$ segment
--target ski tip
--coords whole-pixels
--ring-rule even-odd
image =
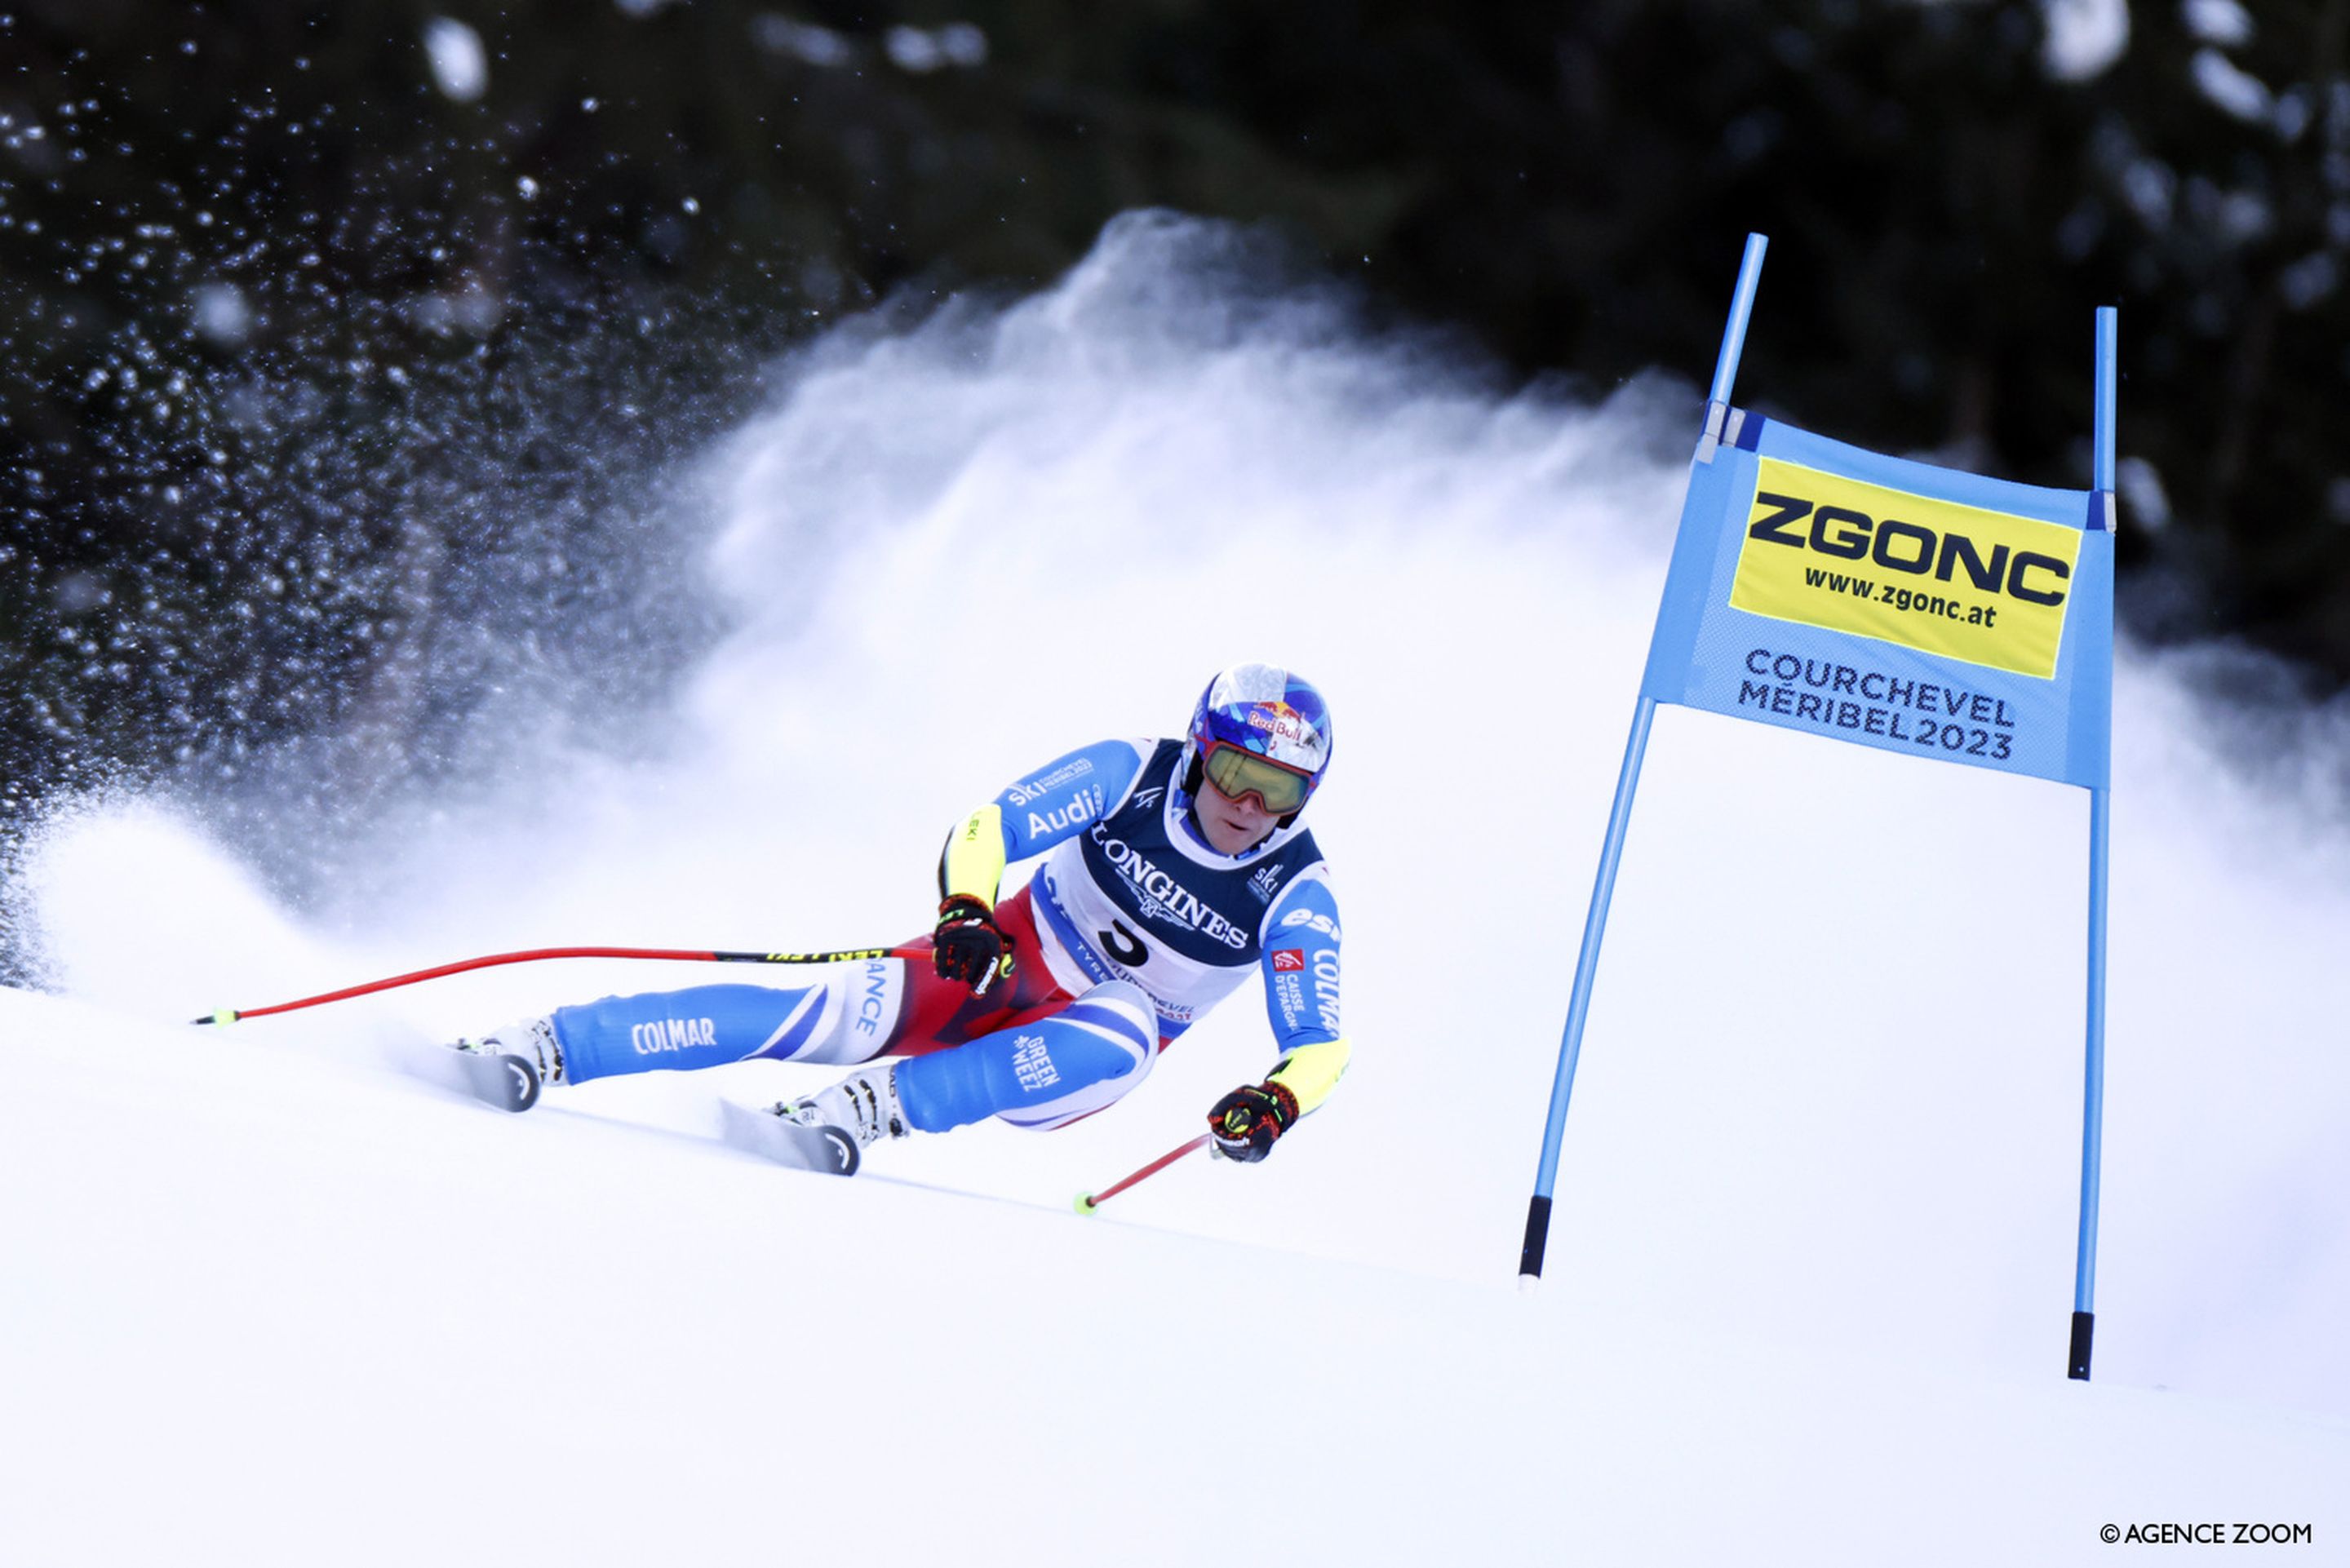
[[[792,1168],[845,1177],[856,1175],[861,1165],[861,1148],[853,1134],[830,1125],[804,1126],[789,1122],[773,1111],[754,1109],[728,1099],[720,1100],[724,1139],[735,1147]]]
[[[541,1084],[537,1074],[520,1059],[510,1055],[497,1057],[506,1073],[504,1106],[507,1110],[517,1114],[532,1108],[540,1097]]]
[[[1098,1206],[1090,1193],[1081,1193],[1076,1196],[1073,1206],[1076,1213],[1088,1216],[1097,1212]]]
[[[476,1098],[497,1109],[518,1114],[533,1107],[540,1097],[541,1082],[533,1065],[519,1056],[496,1053],[479,1053],[461,1048],[434,1048],[446,1051],[461,1065],[464,1085]]]

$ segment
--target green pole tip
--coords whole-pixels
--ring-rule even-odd
[[[224,1025],[237,1021],[239,1014],[235,1010],[224,1008],[215,1011],[209,1021],[215,1024]]]
[[[1097,1207],[1090,1194],[1081,1193],[1076,1196],[1074,1203],[1075,1210],[1081,1215],[1090,1215],[1096,1212]]]

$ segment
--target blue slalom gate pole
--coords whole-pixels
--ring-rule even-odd
[[[1738,367],[1768,240],[1761,234],[1750,234],[1746,240],[1730,315],[1726,326],[1709,396],[1710,403],[1728,404]]]
[[[2096,786],[2091,792],[2083,1152],[2075,1291],[2067,1364],[2070,1379],[2089,1380],[2093,1348],[2095,1254],[2099,1199],[2105,1055],[2107,896],[2109,849],[2109,789]],[[2108,306],[2096,310],[2094,488],[2104,499],[2108,527],[2114,517],[2111,498],[2116,481],[2116,359],[2117,314]]]
[[[1540,1278],[1546,1243],[1552,1198],[1565,1116],[1606,921],[1655,708],[1653,699],[1639,699],[1620,773],[1577,962],[1534,1188],[1528,1212],[1520,1268],[1522,1285]]]
[[[1553,1194],[1565,1124],[1607,915],[1656,704],[1645,695],[1638,701],[1620,771],[1577,961],[1534,1187],[1528,1211],[1520,1264],[1521,1288],[1529,1288],[1540,1278],[1546,1244]],[[1767,242],[1765,235],[1749,234],[1711,385],[1701,452],[1708,452],[1720,432],[1741,355]]]

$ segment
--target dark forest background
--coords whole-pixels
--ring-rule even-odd
[[[756,405],[777,352],[846,311],[1053,279],[1118,211],[1149,204],[1276,225],[1305,266],[1355,283],[1371,313],[1457,327],[1513,376],[1557,378],[1596,394],[1651,366],[1705,379],[1746,231],[1773,239],[1741,394],[1838,436],[2055,485],[2086,483],[2092,307],[2122,307],[2123,619],[2154,639],[2240,636],[2285,657],[2311,695],[2350,682],[2350,141],[2349,0],[2138,2],[2122,51],[2094,70],[2052,70],[2045,13],[2033,0],[1587,0],[1587,4],[1003,0],[748,4],[733,0],[0,1],[0,806],[108,774],[234,776],[256,750],[325,732],[408,747],[517,639],[556,679],[601,668],[659,675],[674,623],[652,626],[613,585],[671,567],[634,527],[676,462]]]

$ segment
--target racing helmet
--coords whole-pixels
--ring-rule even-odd
[[[1176,773],[1184,808],[1199,794],[1203,779],[1233,798],[1253,793],[1286,828],[1309,801],[1327,770],[1332,753],[1332,726],[1327,703],[1313,683],[1280,667],[1245,662],[1219,672],[1209,684],[1195,707]]]

